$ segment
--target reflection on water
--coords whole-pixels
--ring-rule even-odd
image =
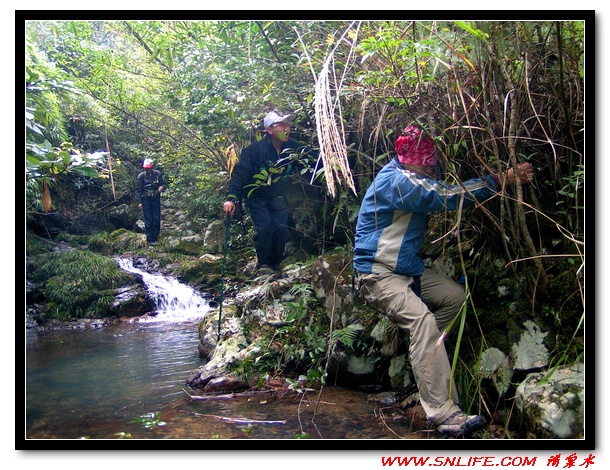
[[[169,323],[121,324],[96,330],[53,332],[42,335],[28,333],[26,344],[26,382],[27,430],[35,428],[41,424],[45,427],[49,424],[74,423],[75,416],[88,420],[111,419],[122,414],[136,417],[142,408],[145,413],[167,404],[171,398],[183,394],[182,389],[191,371],[202,363],[197,352],[197,323],[190,322],[181,324]],[[63,437],[79,437],[72,435]]]
[[[198,321],[210,307],[195,292],[174,280],[150,275],[135,268],[128,262],[122,262],[122,268],[142,275],[150,292],[157,296],[158,315],[145,322],[118,324],[97,329],[73,331],[31,332],[26,333],[26,439],[115,439],[127,435],[132,439],[291,439],[304,433],[315,439],[422,439],[428,436],[411,432],[409,424],[401,415],[377,408],[367,401],[364,393],[331,387],[325,388],[322,394],[311,392],[305,396],[283,398],[267,395],[226,400],[191,400],[184,391],[189,374],[203,363],[198,353]],[[133,420],[149,413],[159,413],[158,418],[168,424],[159,428],[148,428]]]
[[[190,372],[202,363],[197,352],[197,323],[122,324],[95,330],[51,332],[42,335],[28,333],[26,350],[26,439],[117,439],[117,433],[130,433],[133,439],[293,439],[303,432],[316,439],[423,439],[426,435],[410,433],[409,424],[402,416],[396,418],[391,412],[378,409],[367,401],[364,393],[333,387],[324,388],[322,395],[313,391],[304,397],[280,398],[268,395],[226,400],[191,400],[183,391]],[[167,425],[157,430],[144,428],[140,423],[130,423],[133,419],[150,412],[158,412]],[[267,421],[286,421],[282,425]],[[257,421],[251,424],[239,420]]]

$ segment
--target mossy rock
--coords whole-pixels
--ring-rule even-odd
[[[207,257],[194,260],[190,260],[182,262],[176,273],[181,281],[191,285],[195,285],[203,287],[213,287],[221,284],[222,278],[222,258],[217,258]]]
[[[137,277],[120,269],[114,260],[90,251],[72,250],[67,252],[54,252],[38,256],[35,261],[29,264],[32,270],[32,279],[40,285],[40,290],[49,303],[47,307],[47,316],[53,318],[58,316],[62,319],[77,318],[100,318],[110,313],[114,297],[120,287],[137,282]]]
[[[97,252],[105,255],[120,254],[140,250],[146,248],[147,244],[145,235],[122,228],[109,233],[102,232],[89,238],[88,243],[89,250]]]

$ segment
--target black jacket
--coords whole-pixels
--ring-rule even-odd
[[[152,197],[160,197],[160,193],[158,192],[158,188],[165,185],[160,171],[152,169],[149,177],[148,172],[143,171],[138,175],[137,180],[136,196],[138,204],[142,202],[143,198],[149,197],[148,194],[152,195]]]
[[[243,150],[238,161],[233,170],[227,189],[227,199],[254,198],[270,199],[285,194],[289,183],[287,176],[292,172],[295,166],[295,161],[283,161],[271,171],[268,170],[279,160],[286,158],[292,153],[299,153],[306,148],[302,143],[290,137],[283,145],[279,154],[272,143],[270,137],[267,133],[261,140],[253,143]]]

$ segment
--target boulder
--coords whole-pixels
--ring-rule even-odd
[[[516,405],[521,417],[521,421],[529,434],[542,439],[584,439],[584,365],[580,363],[560,367],[553,371],[532,373],[527,376],[518,386],[516,392]]]
[[[317,299],[324,307],[329,316],[332,316],[335,323],[338,327],[345,327],[358,321],[358,308],[354,303],[361,299],[355,299],[355,293],[352,289],[352,277],[351,258],[347,257],[344,251],[339,253],[320,256],[313,264],[311,271],[311,282],[314,287]],[[364,304],[360,300],[359,305]]]
[[[111,307],[111,311],[114,315],[126,317],[134,317],[143,315],[155,309],[154,303],[150,297],[147,294],[142,284],[136,284],[134,285],[126,286],[119,288]]]
[[[123,228],[129,230],[134,229],[137,219],[138,219],[137,212],[132,209],[132,207],[127,204],[121,204],[120,206],[114,207],[107,212],[108,221],[117,229]]]
[[[196,235],[179,236],[171,235],[166,236],[163,241],[170,246],[173,251],[193,256],[201,256],[203,249],[203,239],[201,235],[196,234]]]
[[[224,247],[224,240],[226,233],[225,221],[221,220],[214,220],[205,228],[203,242],[203,247],[206,252],[212,254],[222,254]]]
[[[503,352],[496,348],[489,348],[482,353],[479,365],[479,372],[486,378],[491,379],[497,392],[501,396],[505,395],[511,384],[511,380],[513,376],[513,371],[510,366],[509,359]]]

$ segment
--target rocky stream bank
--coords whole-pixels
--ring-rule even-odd
[[[135,263],[148,270],[163,272],[195,287],[210,299],[212,308],[199,325],[199,352],[207,362],[184,379],[193,395],[244,393],[254,390],[290,391],[294,393],[319,389],[326,383],[368,392],[370,400],[389,405],[398,405],[415,427],[426,428],[407,358],[408,339],[387,319],[362,301],[353,287],[350,255],[345,249],[336,249],[308,259],[288,258],[281,276],[249,274],[252,262],[249,258],[228,260],[222,295],[224,299],[221,313],[219,288],[222,259],[222,223],[213,222],[201,233],[191,233],[183,225],[179,231],[171,231],[171,221],[180,221],[179,212],[164,218],[164,231],[158,246],[147,251],[144,243],[133,251],[123,251],[120,256],[131,256]],[[486,416],[490,425],[473,437],[484,438],[584,439],[584,367],[582,363],[552,365],[547,331],[520,301],[507,302],[509,321],[494,320],[491,324],[499,331],[486,330],[485,318],[468,323],[464,340],[473,354],[468,354],[457,382],[462,398],[469,401],[471,410]],[[41,323],[39,314],[41,310],[40,296],[32,295],[26,307],[26,328],[97,328],[120,321],[135,321],[143,315],[154,314],[154,307],[142,281],[135,278],[115,290],[111,312],[121,312],[121,316]],[[429,266],[446,275],[456,276],[452,256],[445,254],[426,260]],[[496,289],[498,298],[517,298],[518,284],[504,283]],[[142,239],[143,235],[119,229],[116,238]],[[456,339],[454,333],[447,341],[450,354],[456,351]],[[62,243],[55,250],[90,249],[95,247],[72,247]],[[179,261],[167,258],[167,252],[184,254]],[[29,279],[26,291],[35,293],[38,287]],[[482,341],[478,325],[491,340]]]

